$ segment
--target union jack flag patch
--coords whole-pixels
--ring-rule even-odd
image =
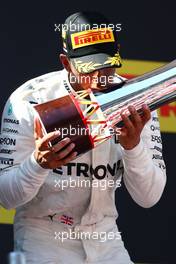
[[[60,218],[60,222],[64,224],[71,225],[69,226],[73,225],[73,217],[69,217],[65,215],[62,215]]]

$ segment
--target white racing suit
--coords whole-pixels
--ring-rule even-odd
[[[14,231],[15,249],[23,251],[29,264],[75,264],[90,263],[127,264],[132,263],[122,240],[116,224],[116,220],[118,215],[115,204],[115,191],[119,186],[122,175],[126,187],[134,201],[141,206],[147,208],[157,203],[161,196],[166,182],[165,166],[162,156],[162,143],[156,111],[152,113],[152,118],[146,125],[142,132],[140,142],[133,150],[124,150],[114,137],[104,143],[100,144],[97,148],[82,155],[66,165],[54,170],[41,168],[34,158],[33,154],[35,147],[33,122],[34,118],[34,104],[45,102],[68,94],[63,82],[69,84],[66,70],[46,74],[31,80],[22,85],[11,95],[6,104],[3,112],[1,128],[0,149],[0,204],[7,209],[16,208],[16,212],[14,224]]]

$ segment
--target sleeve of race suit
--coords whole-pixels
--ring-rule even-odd
[[[33,134],[33,116],[30,103],[26,101],[21,101],[13,95],[7,102],[4,109],[1,122],[0,151],[0,205],[8,209],[17,207],[31,200],[37,193],[40,187],[43,183],[45,179],[48,174],[48,170],[44,169],[38,165],[34,158],[33,153],[35,148],[35,144]]]
[[[145,208],[151,207],[157,203],[161,197],[166,183],[166,171],[162,153],[162,142],[159,123],[156,110],[152,114],[151,120],[146,124],[141,134],[141,138],[140,142],[134,149],[130,150],[125,150],[122,148],[123,153],[124,173],[124,182],[127,189],[134,201],[141,206]]]

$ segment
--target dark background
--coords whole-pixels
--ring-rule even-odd
[[[98,11],[103,13],[112,20],[115,24],[122,23],[122,30],[119,35],[121,47],[121,56],[125,59],[134,59],[160,61],[172,61],[175,57],[175,21],[174,6],[171,6],[171,1],[137,1],[84,1],[80,2],[76,1],[57,1],[43,2],[45,1],[29,2],[1,2],[0,7],[0,60],[1,86],[0,111],[2,111],[4,103],[11,92],[24,82],[39,75],[52,71],[61,69],[58,57],[61,50],[61,45],[59,32],[55,32],[55,28],[54,24],[64,23],[65,18],[74,12],[87,10]],[[166,188],[162,197],[158,204],[149,209],[144,209],[135,204],[123,186],[118,191],[118,208],[120,215],[118,222],[119,227],[125,241],[125,244],[134,261],[143,261],[163,263],[168,263],[168,257],[169,241],[168,237],[169,203],[168,194],[173,187],[175,182],[174,177],[174,151],[176,136],[175,134],[162,134],[164,151],[164,156],[167,167],[168,180]],[[0,225],[0,264],[5,262],[5,257],[12,248],[13,243],[12,226],[6,225]],[[172,263],[176,263],[175,259]]]

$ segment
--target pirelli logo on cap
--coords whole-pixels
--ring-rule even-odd
[[[72,48],[75,49],[82,47],[84,47],[90,45],[99,44],[97,43],[113,42],[115,41],[112,29],[110,28],[102,28],[100,29],[94,29],[71,34],[71,38]]]

